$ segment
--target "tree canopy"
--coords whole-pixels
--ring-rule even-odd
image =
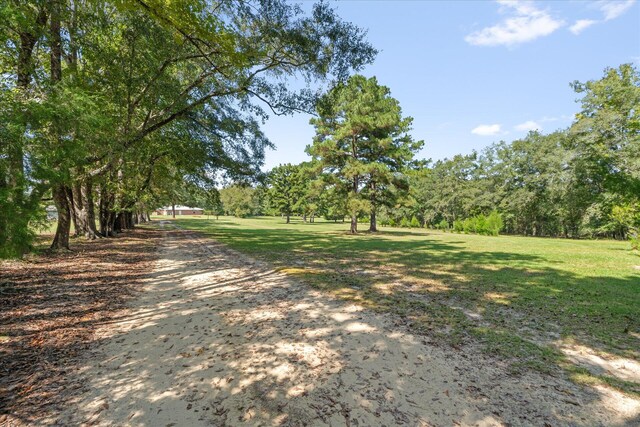
[[[376,212],[380,206],[393,204],[399,190],[407,189],[402,173],[413,159],[414,155],[423,145],[423,141],[414,141],[408,133],[411,129],[412,117],[403,117],[399,102],[390,96],[389,88],[379,85],[375,77],[369,78],[359,75],[351,76],[345,83],[339,83],[326,95],[320,101],[317,108],[318,117],[310,120],[317,132],[312,145],[307,148],[308,153],[318,162],[322,170],[332,174],[335,178],[334,184],[348,188],[348,209],[351,215],[351,233],[357,232],[357,216],[363,211],[370,211],[370,231],[377,231],[376,222]]]
[[[36,220],[43,200],[54,200],[59,219],[53,248],[68,248],[70,223],[75,222],[77,232],[92,238],[111,235],[132,225],[134,214],[170,195],[171,188],[186,182],[212,187],[220,177],[250,179],[260,174],[265,149],[272,146],[260,129],[260,122],[269,115],[313,110],[319,89],[329,80],[341,80],[371,61],[377,52],[366,41],[364,31],[340,19],[328,3],[317,3],[309,14],[283,0],[241,1],[175,1],[151,0],[18,2],[12,0],[0,7],[0,42],[2,143],[0,161],[0,201],[3,211],[12,213],[0,221],[3,255],[21,254],[30,246],[29,224]],[[98,207],[99,230],[95,225],[94,207]],[[294,90],[288,82],[295,77],[300,84]]]

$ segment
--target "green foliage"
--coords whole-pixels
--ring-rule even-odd
[[[400,227],[405,228],[409,228],[411,225],[409,220],[405,217],[403,217],[400,222],[399,225]]]
[[[285,164],[274,168],[270,172],[268,176],[268,183],[269,187],[268,192],[269,205],[279,213],[286,216],[288,223],[290,217],[298,206],[305,193],[305,189],[309,184],[303,180],[301,167],[289,164]]]
[[[410,227],[413,228],[420,228],[420,223],[416,216],[414,216],[411,218]]]
[[[463,231],[466,233],[475,233],[477,230],[476,222],[476,218],[474,217],[469,217],[471,218],[466,218],[463,222]]]
[[[205,198],[194,196],[192,188],[213,189],[220,181],[251,182],[260,175],[266,148],[273,146],[260,129],[260,123],[272,109],[279,113],[314,109],[316,96],[328,81],[341,81],[373,60],[377,51],[365,40],[365,31],[342,20],[327,2],[318,2],[308,13],[284,0],[263,2],[147,1],[122,0],[101,2],[4,2],[0,8],[0,143],[0,211],[11,217],[0,216],[1,256],[20,254],[29,247],[32,234],[29,229],[37,218],[40,200],[53,192],[85,199],[72,214],[77,219],[97,209],[103,234],[112,235],[124,225],[127,214],[189,199],[214,208]],[[233,212],[241,216],[263,208],[264,197],[259,189],[255,194],[259,208],[236,207]],[[303,88],[288,83],[296,77],[308,83]],[[58,247],[68,247],[68,239]]]
[[[259,206],[255,197],[256,190],[252,187],[235,184],[225,188],[220,191],[220,198],[226,214],[235,216],[240,218],[244,218],[256,214],[258,210]]]
[[[602,79],[585,83],[574,83],[574,89],[584,97],[580,101],[583,109],[570,129],[546,135],[532,131],[525,137],[509,143],[501,142],[488,147],[481,152],[454,156],[409,174],[410,192],[408,200],[394,210],[397,217],[415,215],[431,225],[445,219],[459,232],[495,234],[498,229],[514,234],[541,236],[588,237],[612,237],[625,240],[629,229],[636,222],[631,211],[640,204],[640,118],[637,106],[640,102],[640,75],[632,65],[623,65],[616,69],[607,69]],[[479,215],[498,210],[503,224],[496,217],[483,219]],[[468,218],[457,225],[455,219]]]
[[[584,83],[574,82],[572,86],[576,92],[582,95],[581,104],[582,109],[570,130],[572,136],[571,147],[576,152],[572,162],[580,178],[602,186],[606,192],[617,194],[637,200],[640,189],[640,121],[640,72],[630,64],[623,64],[618,69],[607,68],[602,79]]]
[[[498,211],[494,210],[489,215],[486,219],[485,226],[485,234],[496,236],[502,231],[504,226],[502,216]]]
[[[475,224],[476,232],[479,234],[487,234],[487,219],[485,215],[481,214],[480,214],[475,217]]]
[[[306,149],[324,172],[334,177],[334,185],[339,185],[347,195],[347,210],[355,220],[361,212],[375,212],[382,206],[391,206],[400,195],[408,189],[407,182],[401,172],[412,162],[414,154],[424,145],[422,141],[415,142],[408,133],[411,128],[412,118],[403,118],[398,101],[390,96],[390,91],[387,87],[379,85],[375,77],[367,79],[359,74],[349,78],[346,83],[338,83],[322,98],[317,107],[318,117],[310,120],[317,132],[312,144]]]
[[[629,239],[631,244],[631,249],[636,251],[640,251],[640,234],[635,230],[629,235]]]
[[[453,228],[454,232],[475,233],[485,235],[497,236],[504,227],[502,216],[496,209],[487,216],[481,214],[467,218],[463,221],[459,220],[454,221]]]
[[[447,231],[449,228],[449,223],[447,220],[443,219],[437,224],[436,225],[436,229],[442,230],[443,231]]]

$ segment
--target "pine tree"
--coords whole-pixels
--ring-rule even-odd
[[[359,214],[366,211],[370,212],[370,231],[377,231],[376,214],[379,207],[383,205],[391,205],[400,193],[407,190],[406,180],[402,172],[412,161],[415,153],[423,146],[423,141],[414,141],[408,133],[411,129],[412,117],[403,118],[398,101],[390,96],[390,91],[387,87],[379,85],[375,76],[368,79],[360,75],[354,75],[345,83],[336,85],[319,103],[317,109],[318,117],[311,120],[316,130],[313,144],[306,149],[320,164],[324,171],[337,177],[340,184],[348,189],[347,206],[351,219],[350,233],[357,233],[357,218]]]

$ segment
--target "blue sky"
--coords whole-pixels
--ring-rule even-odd
[[[510,141],[526,135],[529,129],[537,128],[545,132],[567,127],[578,110],[577,97],[568,84],[575,80],[583,81],[600,78],[605,68],[631,62],[640,65],[640,4],[634,0],[608,1],[339,1],[333,3],[342,18],[369,30],[368,39],[380,52],[374,63],[361,72],[367,76],[377,76],[379,83],[389,86],[392,96],[400,101],[404,115],[414,117],[412,136],[427,143],[417,157],[439,159],[480,149],[498,140]],[[314,134],[308,115],[298,114],[294,116],[272,117],[262,128],[278,149],[267,152],[265,169],[284,163],[297,163],[309,159],[303,150]]]

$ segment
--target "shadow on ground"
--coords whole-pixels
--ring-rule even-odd
[[[582,389],[564,378],[526,371],[516,376],[508,372],[504,363],[471,347],[452,349],[427,336],[409,334],[401,317],[363,310],[360,306],[335,299],[293,281],[285,274],[216,243],[189,233],[171,231],[156,271],[150,276],[148,290],[136,300],[131,312],[104,325],[115,332],[81,373],[86,394],[74,401],[74,406],[58,420],[63,423],[84,422],[99,425],[258,425],[507,425],[633,425],[639,422],[637,401],[623,399],[604,388]]]
[[[118,238],[90,242],[82,241],[74,242],[74,252],[43,255],[23,261],[1,262],[0,271],[0,425],[39,425],[48,417],[54,416],[67,406],[70,399],[76,395],[82,384],[71,381],[68,374],[77,370],[79,361],[92,346],[101,342],[94,332],[100,325],[112,318],[135,295],[150,272],[155,258],[154,245],[158,243],[161,233],[153,230],[126,232]]]

